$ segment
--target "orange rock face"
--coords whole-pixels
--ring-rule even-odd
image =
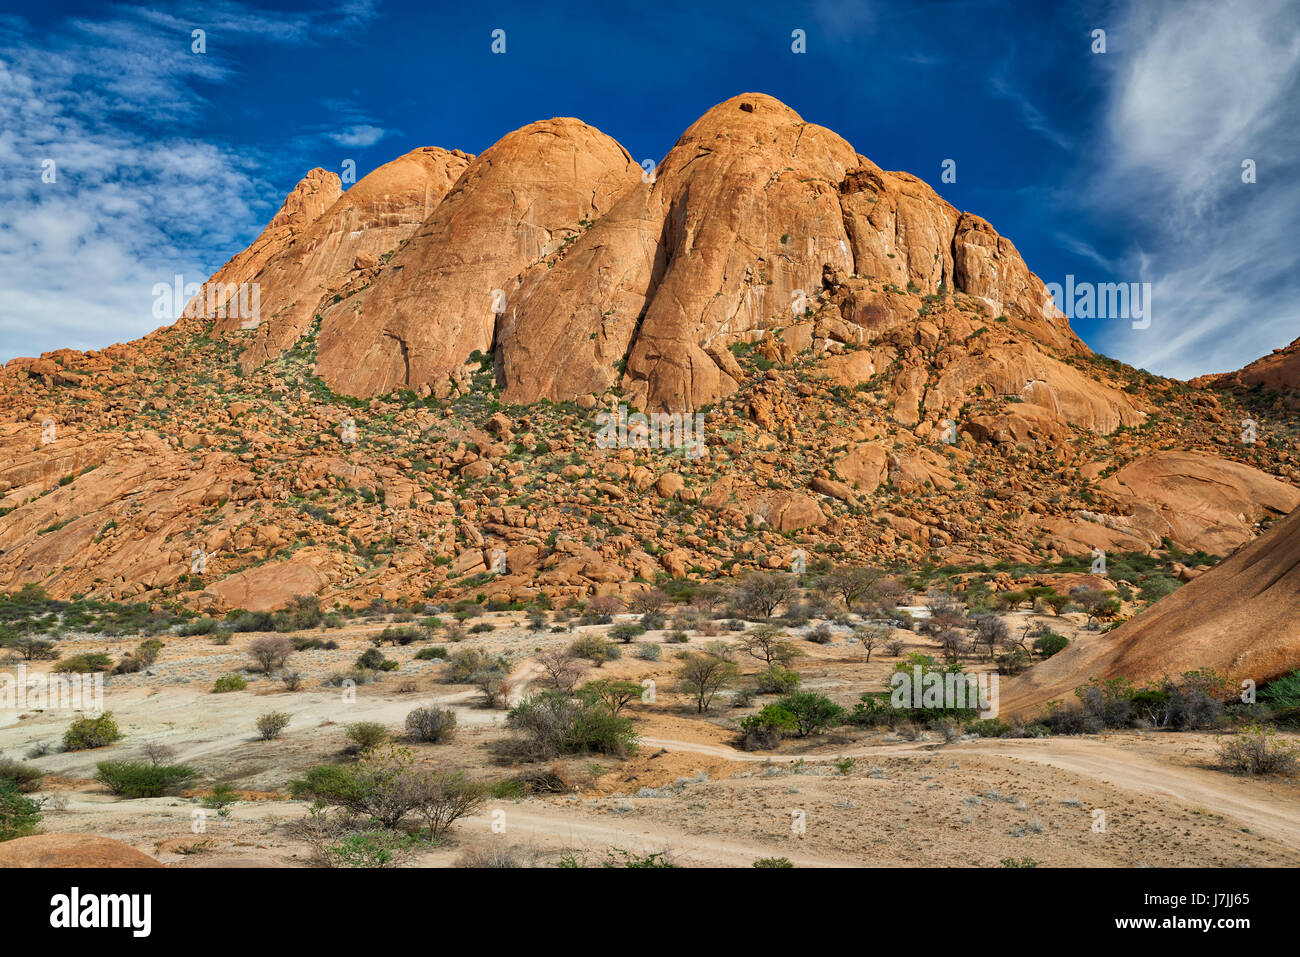
[[[400,388],[426,388],[443,397],[451,391],[454,377],[473,352],[489,353],[493,349],[497,316],[508,310],[524,271],[577,237],[587,225],[609,209],[640,171],[618,143],[576,119],[557,119],[531,124],[504,137],[469,165],[449,193],[390,262],[373,285],[326,311],[320,334],[317,372],[335,391],[367,396]]]
[[[1300,512],[1296,512],[1216,567],[1199,576],[1123,625],[1086,643],[1077,642],[1007,684],[1002,693],[1001,708],[1005,714],[1023,716],[1039,713],[1050,699],[1070,699],[1072,690],[1094,676],[1103,679],[1124,675],[1138,682],[1201,668],[1215,669],[1233,683],[1249,679],[1260,685],[1289,671],[1300,657],[1300,634],[1294,626],[1300,589]]]

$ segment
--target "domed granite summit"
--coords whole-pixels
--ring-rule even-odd
[[[348,603],[482,593],[514,600],[629,593],[662,576],[708,578],[789,566],[793,546],[886,567],[1040,562],[1102,550],[1230,554],[1300,503],[1300,469],[1284,399],[1243,388],[1197,388],[1096,356],[1080,341],[1010,242],[979,217],[952,207],[916,176],[882,170],[837,135],[756,92],[727,99],[695,121],[653,170],[642,169],[615,140],[575,118],[544,119],[509,133],[480,155],[424,146],[381,166],[345,191],[335,174],[312,169],[254,243],[220,269],[177,321],[133,343],[11,360],[0,375],[0,591],[38,582],[52,594],[268,611],[304,593]],[[690,414],[697,454],[599,444],[600,413],[616,407]],[[217,308],[256,283],[261,307],[255,319]],[[1237,422],[1258,420],[1258,442],[1243,444]]]

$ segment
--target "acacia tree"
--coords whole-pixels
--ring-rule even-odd
[[[798,601],[800,592],[795,576],[781,572],[754,572],[744,577],[737,585],[733,597],[738,609],[748,617],[760,617],[765,621],[770,619],[776,608]]]
[[[764,624],[743,633],[740,639],[742,646],[750,656],[762,661],[770,667],[775,662],[785,665],[804,652],[785,639],[782,632],[776,625]]]
[[[639,615],[657,615],[669,600],[667,594],[659,588],[655,587],[636,592],[628,598],[627,603],[630,610]]]
[[[579,694],[589,696],[599,701],[608,708],[611,713],[616,716],[631,702],[640,698],[643,692],[642,686],[638,682],[609,678],[603,678],[586,684],[579,690]]]
[[[685,655],[682,664],[678,671],[678,676],[681,680],[681,691],[695,698],[697,713],[702,713],[708,709],[714,696],[734,679],[738,672],[737,665],[714,654],[704,653],[694,653]]]
[[[820,577],[818,584],[820,589],[839,598],[844,603],[846,610],[850,611],[861,602],[872,596],[881,574],[878,570],[858,566],[842,565],[833,568]]]
[[[862,645],[866,653],[866,661],[869,662],[873,650],[883,645],[889,640],[893,630],[885,626],[873,625],[866,625],[857,627],[853,632],[854,636]]]
[[[1006,625],[998,615],[990,613],[976,615],[972,620],[975,631],[975,639],[978,644],[986,647],[988,660],[992,660],[997,647],[1007,641],[1009,637],[1009,631]]]

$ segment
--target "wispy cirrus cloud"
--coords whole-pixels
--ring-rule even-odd
[[[235,36],[295,45],[364,26],[375,14],[369,2],[348,3],[329,17],[309,14],[278,15],[226,2],[170,8],[165,14],[137,7],[117,7],[103,19],[78,18],[38,31],[18,16],[0,17],[0,169],[0,299],[0,361],[61,346],[91,348],[144,334],[160,323],[152,314],[153,286],[181,273],[187,282],[203,280],[211,270],[212,249],[233,253],[268,219],[266,169],[276,160],[257,147],[215,141],[202,126],[210,107],[203,90],[234,81],[239,71],[215,43],[202,56],[191,52],[191,29],[204,28],[210,38]],[[368,128],[327,131],[361,143],[379,136]]]
[[[1181,377],[1236,368],[1300,335],[1300,277],[1294,243],[1295,211],[1300,208],[1300,124],[1295,123],[1295,104],[1300,96],[1300,38],[1295,29],[1295,6],[1285,0],[1204,0],[1133,4],[1110,34],[1115,54],[1107,54],[1112,75],[1102,145],[1087,194],[1104,212],[1125,224],[1133,242],[1120,271],[1152,284],[1152,325],[1135,331],[1122,322],[1103,330],[1099,343],[1105,351],[1155,372]],[[1254,161],[1257,182],[1243,182],[1243,162]]]

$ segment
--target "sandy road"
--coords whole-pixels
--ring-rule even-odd
[[[1232,819],[1288,846],[1300,846],[1300,802],[1272,791],[1273,782],[1245,780],[1216,770],[1182,767],[1158,761],[1121,749],[1102,739],[1055,737],[1046,739],[987,739],[943,745],[943,753],[963,756],[988,755],[1042,764],[1125,790],[1165,796],[1192,810],[1205,810]],[[720,745],[648,737],[641,740],[645,746],[741,762],[830,761],[845,757],[895,756],[934,752],[938,745],[881,745],[842,749],[820,755],[755,754]]]

